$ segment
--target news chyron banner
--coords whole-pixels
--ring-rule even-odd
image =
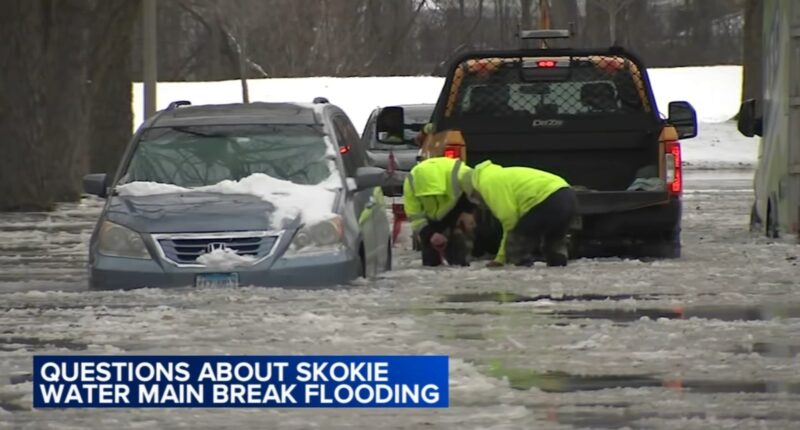
[[[243,407],[296,408],[310,407],[323,408],[443,408],[449,406],[448,356],[34,356],[33,361],[33,407],[38,408],[233,408]]]

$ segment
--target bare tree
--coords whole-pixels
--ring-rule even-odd
[[[521,19],[520,24],[522,29],[531,29],[533,24],[532,19],[532,14],[533,0],[520,0],[521,15]],[[541,2],[542,0],[538,0]]]
[[[600,8],[608,14],[609,40],[610,44],[612,45],[616,44],[617,26],[616,24],[618,15],[621,11],[630,6],[633,0],[587,0],[592,5]]]
[[[97,0],[94,7],[90,27],[90,54],[88,67],[89,97],[89,149],[89,168],[90,172],[114,173],[131,136],[132,112],[132,83],[134,79],[131,51],[132,45],[132,35],[139,20],[141,5],[140,1],[122,0]]]
[[[4,80],[0,96],[0,167],[0,210],[21,210],[50,209],[55,202],[76,199],[80,194],[80,177],[86,169],[87,116],[86,111],[86,46],[89,11],[90,2],[79,0],[66,0],[53,3],[18,0],[4,2],[4,14],[0,14],[0,64]]]
[[[539,0],[538,8],[539,14],[539,29],[550,29],[552,25],[551,22],[551,9],[550,0]]]

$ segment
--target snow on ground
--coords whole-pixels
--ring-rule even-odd
[[[733,120],[719,123],[700,123],[698,136],[694,138],[683,140],[681,146],[684,166],[691,169],[753,169],[757,164],[760,139],[756,138],[747,138],[739,133]]]
[[[717,123],[728,121],[738,112],[742,87],[741,66],[712,66],[660,69],[650,69],[650,78],[660,111],[666,115],[669,101],[687,100],[696,108],[701,125],[699,139],[685,143],[690,149],[684,154],[687,162],[693,167],[720,167],[752,166],[756,160],[757,140],[743,138],[729,122],[724,128],[724,141],[715,146],[694,144],[721,137],[711,131]],[[314,97],[323,96],[344,109],[360,132],[363,128],[370,113],[375,107],[394,104],[435,103],[444,82],[443,78],[421,76],[417,77],[367,77],[345,78],[320,77],[249,80],[251,100],[258,101],[310,102]],[[158,108],[162,109],[174,100],[189,100],[196,104],[240,102],[241,98],[240,81],[232,80],[216,82],[163,82],[158,85]],[[142,119],[142,84],[135,84],[133,92],[134,127],[138,127]]]
[[[469,268],[422,269],[407,240],[395,252],[395,271],[351,286],[317,290],[266,288],[197,288],[86,292],[86,239],[100,207],[96,200],[65,206],[53,214],[0,214],[0,426],[23,429],[132,428],[373,428],[378,421],[383,429],[644,428],[687,429],[724,428],[796,428],[800,418],[800,343],[796,335],[800,329],[799,250],[797,245],[772,241],[747,231],[752,171],[687,171],[683,232],[684,257],[662,261],[603,259],[574,261],[566,268],[508,268],[493,271],[478,263]],[[30,373],[33,354],[449,354],[451,407],[441,410],[124,409],[120,410],[32,410]]]

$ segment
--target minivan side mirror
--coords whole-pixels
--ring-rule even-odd
[[[756,103],[755,99],[748,99],[741,104],[738,116],[737,127],[741,134],[747,137],[762,136],[763,128],[763,117],[756,117]]]
[[[394,137],[396,141],[398,138],[402,144],[403,143],[405,115],[403,107],[395,106],[389,106],[381,109],[376,120],[376,139],[381,142],[392,143],[392,139],[386,139],[386,136]]]
[[[83,187],[84,191],[88,194],[97,196],[103,198],[107,197],[107,176],[104,172],[99,174],[89,174],[83,177]]]
[[[387,175],[385,170],[381,168],[370,166],[360,167],[356,170],[354,179],[356,184],[356,192],[375,187],[379,187],[383,185]]]
[[[669,103],[668,108],[668,123],[674,126],[680,139],[692,138],[697,136],[697,117],[695,109],[693,108],[691,104],[685,101],[674,101]]]

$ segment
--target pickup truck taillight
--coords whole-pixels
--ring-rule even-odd
[[[668,141],[665,145],[665,158],[666,182],[668,191],[672,194],[682,194],[682,172],[681,149],[679,141]]]
[[[445,146],[443,155],[446,157],[456,159],[461,159],[462,150],[463,146],[459,145],[451,145],[449,144]]]

